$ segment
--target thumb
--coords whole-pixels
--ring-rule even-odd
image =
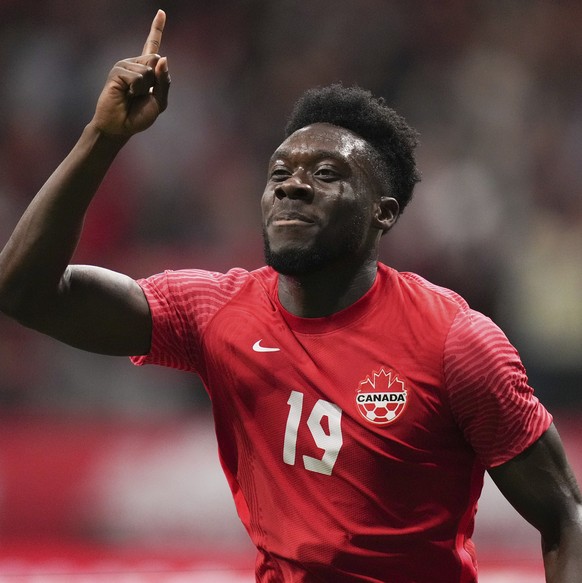
[[[167,57],[163,57],[158,60],[155,69],[155,82],[151,93],[158,103],[160,112],[163,112],[167,108],[168,102],[168,97],[171,80],[169,72]]]

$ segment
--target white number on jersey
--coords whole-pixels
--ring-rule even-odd
[[[320,399],[313,408],[307,420],[307,425],[317,447],[325,451],[320,459],[305,455],[302,456],[305,469],[330,476],[343,443],[341,428],[341,421],[342,411],[337,405]],[[296,391],[292,391],[287,403],[290,407],[285,433],[283,453],[283,460],[286,464],[295,465],[297,439],[298,431],[301,421],[303,405],[303,393]],[[325,433],[321,423],[324,416],[328,421],[329,433]]]

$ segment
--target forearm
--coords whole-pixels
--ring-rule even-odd
[[[549,543],[542,537],[542,548],[546,580],[547,583],[576,583],[582,580],[582,524],[580,520],[572,523],[563,528],[559,538],[559,542]]]
[[[19,222],[0,256],[0,309],[17,318],[22,319],[37,306],[57,293],[65,270],[70,261],[79,240],[85,215],[90,203],[116,155],[127,140],[106,138],[89,124],[70,153],[55,171],[32,201]]]

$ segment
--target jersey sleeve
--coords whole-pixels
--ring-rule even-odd
[[[146,355],[131,357],[131,361],[137,365],[156,364],[186,371],[196,372],[200,371],[201,343],[205,329],[214,316],[242,287],[248,279],[249,273],[242,269],[234,269],[225,274],[200,270],[167,271],[138,281],[148,302],[152,321],[152,334],[150,350]]]
[[[445,348],[444,359],[445,381],[453,413],[467,440],[485,466],[489,468],[505,463],[534,443],[550,426],[552,417],[539,401],[529,384],[525,369],[517,352],[505,335],[490,319],[475,311],[468,309],[459,311],[450,329]]]

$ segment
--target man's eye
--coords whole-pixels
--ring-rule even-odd
[[[291,174],[288,170],[281,168],[277,169],[274,169],[271,173],[271,180],[276,181],[283,181],[287,179]]]
[[[334,180],[339,178],[339,173],[335,169],[324,167],[317,170],[314,175],[318,178],[325,180]]]

